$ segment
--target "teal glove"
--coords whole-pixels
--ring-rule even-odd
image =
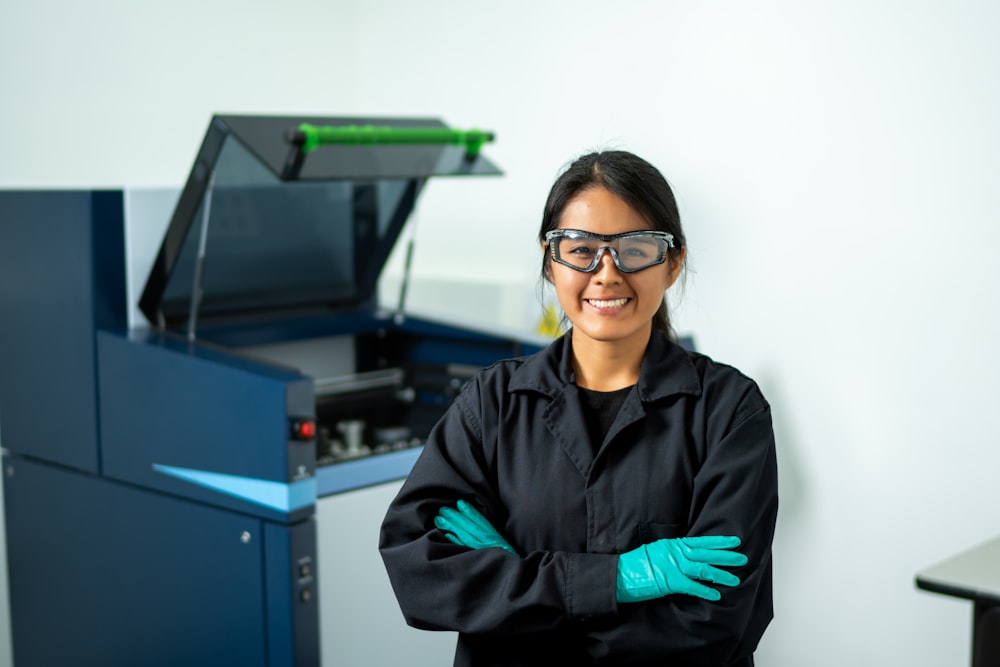
[[[685,594],[713,601],[720,600],[721,593],[695,580],[701,580],[725,586],[737,586],[741,580],[731,573],[712,566],[743,566],[749,561],[745,555],[730,550],[742,544],[740,538],[733,536],[702,536],[659,540],[619,555],[616,586],[616,597],[618,602],[627,603],[651,600],[671,594]]]
[[[434,521],[435,526],[441,530],[449,540],[456,544],[474,549],[497,547],[505,550],[517,556],[517,552],[513,548],[474,506],[463,500],[459,500],[457,504],[457,511],[449,507],[442,507]]]

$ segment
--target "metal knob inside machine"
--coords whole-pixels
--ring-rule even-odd
[[[359,455],[363,453],[364,447],[363,439],[365,424],[364,420],[346,420],[336,423],[337,430],[343,435],[346,448],[346,454],[350,456]]]

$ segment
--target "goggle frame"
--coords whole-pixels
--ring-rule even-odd
[[[545,240],[552,260],[562,265],[581,272],[588,273],[595,271],[600,264],[601,258],[605,251],[609,252],[617,269],[623,273],[633,273],[647,269],[665,262],[671,249],[675,248],[673,235],[667,232],[655,230],[638,230],[609,235],[604,235],[573,229],[554,229],[545,233]],[[630,268],[623,266],[616,249],[608,244],[598,247],[591,264],[586,267],[581,267],[561,258],[557,248],[559,244],[555,239],[563,238],[574,239],[593,239],[608,243],[624,238],[637,236],[652,237],[665,242],[665,247],[656,261],[637,268]]]

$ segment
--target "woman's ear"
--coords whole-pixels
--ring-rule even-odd
[[[681,246],[675,255],[668,255],[669,266],[668,275],[668,280],[667,289],[674,284],[679,276],[684,264],[686,256],[686,246]]]

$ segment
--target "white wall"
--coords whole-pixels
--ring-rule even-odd
[[[532,290],[539,252],[533,241],[544,195],[561,165],[581,151],[597,147],[630,148],[659,165],[678,191],[693,263],[675,320],[705,351],[757,378],[774,407],[781,470],[782,506],[775,550],[777,616],[759,651],[759,665],[962,665],[968,655],[970,605],[914,589],[915,571],[998,534],[1000,514],[994,471],[1000,466],[992,420],[1000,360],[1000,319],[994,312],[999,265],[1000,89],[995,71],[1000,58],[1000,5],[968,0],[681,2],[675,0],[507,2],[348,0],[340,2],[174,2],[163,16],[138,3],[48,1],[4,4],[0,10],[0,186],[180,185],[212,111],[439,116],[453,125],[497,130],[498,142],[486,150],[508,173],[501,179],[434,181],[421,201],[415,279],[430,281],[476,275]],[[140,143],[134,135],[146,123],[161,132]]]

